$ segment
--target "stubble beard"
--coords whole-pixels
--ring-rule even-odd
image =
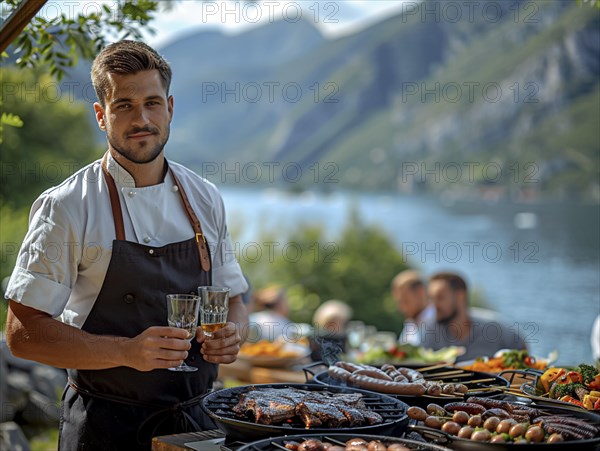
[[[131,162],[138,164],[145,164],[153,162],[162,152],[170,136],[170,127],[167,127],[164,139],[160,140],[150,151],[141,153],[140,150],[142,150],[149,145],[147,142],[139,142],[137,151],[132,145],[128,148],[120,144],[110,131],[107,131],[107,139],[111,147],[124,158]]]

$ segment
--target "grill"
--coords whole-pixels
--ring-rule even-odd
[[[432,451],[448,451],[448,448],[438,445],[420,442],[412,440],[382,436],[354,434],[304,434],[302,435],[272,438],[251,443],[240,448],[236,451],[275,451],[284,450],[289,451],[285,446],[285,442],[293,441],[301,443],[303,440],[316,439],[336,445],[343,445],[347,441],[354,438],[361,438],[366,441],[379,440],[387,446],[393,443],[401,444],[412,450],[419,451],[431,450]]]
[[[487,373],[466,370],[453,367],[438,367],[431,370],[422,372],[423,376],[428,380],[435,381],[439,379],[446,383],[461,383],[465,384],[469,387],[469,391],[466,396],[475,396],[482,397],[499,395],[504,393],[506,387],[509,387],[510,383],[504,378]],[[459,402],[464,400],[463,395],[452,395],[434,396],[425,394],[420,396],[402,395],[388,395],[405,402],[410,405],[424,407],[431,403],[443,405],[453,402]],[[337,380],[330,377],[327,371],[325,371],[315,374],[308,367],[304,369],[307,374],[307,380],[309,375],[313,375],[312,381],[321,385],[341,387],[345,386],[343,381]]]
[[[298,384],[262,384],[264,385],[244,386],[220,390],[209,394],[202,400],[202,408],[213,420],[222,431],[227,434],[228,440],[248,441],[252,439],[256,440],[261,438],[311,433],[320,434],[325,434],[348,429],[342,428],[327,428],[323,427],[306,429],[304,423],[297,421],[280,425],[274,425],[256,424],[252,418],[239,417],[232,409],[239,401],[240,395],[252,389],[271,388],[278,389],[291,388],[309,391],[326,392],[337,394],[353,394],[360,393],[367,408],[379,414],[383,419],[383,423],[378,424],[352,427],[353,432],[366,434],[399,435],[405,431],[408,423],[406,412],[408,407],[404,402],[389,396],[357,389],[338,387],[326,387],[322,385]]]

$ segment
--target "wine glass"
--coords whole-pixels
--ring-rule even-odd
[[[194,337],[198,321],[198,315],[200,303],[199,296],[187,294],[167,294],[168,322],[169,326],[183,329],[187,331],[191,341]],[[169,370],[174,371],[193,372],[199,369],[196,367],[191,367],[183,362],[177,367],[168,368]]]
[[[224,327],[227,321],[229,294],[231,289],[226,287],[206,286],[199,286],[198,290],[200,301],[200,323],[206,337],[212,338],[216,331]]]

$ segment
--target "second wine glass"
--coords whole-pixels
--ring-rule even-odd
[[[200,297],[195,295],[185,294],[167,294],[168,323],[169,326],[183,329],[187,331],[189,336],[189,340],[192,340],[195,336],[198,319],[198,315],[200,304]],[[189,366],[183,362],[177,367],[167,369],[174,371],[192,372],[198,370],[198,368]]]
[[[211,339],[215,332],[225,326],[227,319],[230,288],[225,287],[205,286],[200,286],[198,289],[200,300],[200,323],[205,335]]]

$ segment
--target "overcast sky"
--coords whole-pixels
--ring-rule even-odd
[[[247,1],[203,1],[185,0],[179,2],[169,11],[163,11],[152,25],[158,32],[154,35],[147,35],[148,43],[159,47],[179,36],[204,29],[217,29],[226,33],[237,33],[253,27],[278,20],[296,21],[301,18],[309,20],[313,23],[327,36],[334,36],[348,33],[380,20],[385,17],[401,11],[403,0],[354,0],[332,1],[300,0],[293,1],[281,0]]]

